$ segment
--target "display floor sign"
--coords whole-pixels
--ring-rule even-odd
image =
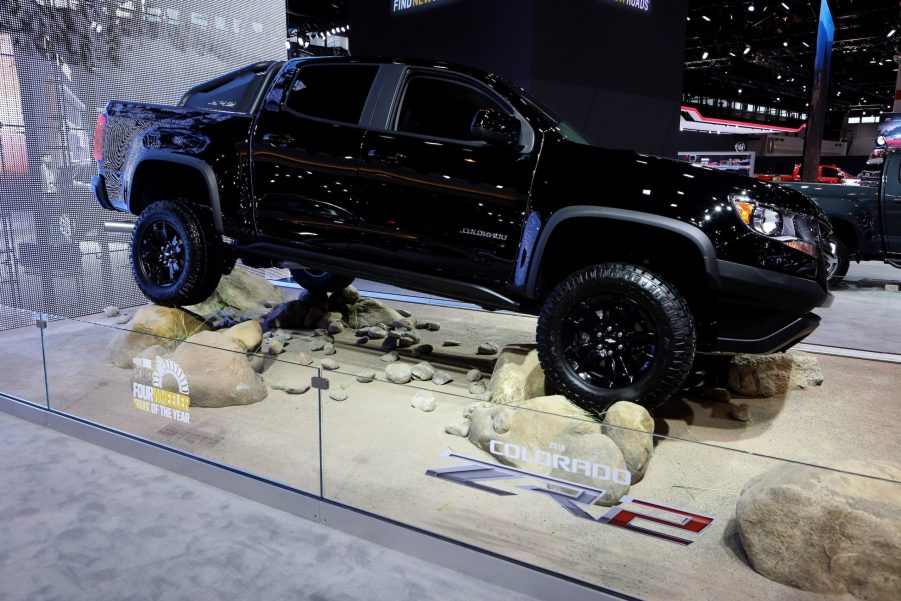
[[[140,358],[134,358],[133,388],[134,408],[146,412],[186,424],[190,424],[190,401],[188,380],[183,370],[175,361],[157,356],[155,360]],[[165,383],[177,388],[177,392],[164,388]]]

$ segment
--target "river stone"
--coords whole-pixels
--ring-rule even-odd
[[[397,311],[401,316],[405,318],[409,318],[413,316],[412,315],[408,310],[402,309],[397,309]]]
[[[126,329],[120,330],[110,344],[110,361],[118,367],[131,369],[135,358],[145,349],[155,345],[159,345],[171,351],[184,339],[196,333],[209,330],[209,326],[199,316],[182,309],[151,305],[139,308]]]
[[[321,351],[326,348],[326,344],[329,344],[325,340],[317,339],[312,339],[308,341],[308,345],[311,352],[316,352]]]
[[[480,381],[475,382],[471,382],[468,388],[468,392],[473,395],[480,395],[487,392],[487,388],[484,382]]]
[[[482,374],[480,370],[475,368],[469,370],[466,374],[466,378],[468,382],[476,382],[482,380]]]
[[[190,337],[168,357],[184,371],[190,391],[190,406],[203,407],[219,407],[254,404],[266,398],[268,390],[262,377],[253,370],[248,360],[243,346],[230,337],[220,332],[203,331]]]
[[[414,396],[411,402],[411,406],[416,408],[424,412],[429,412],[434,411],[437,406],[434,396],[426,392],[417,392]]]
[[[477,447],[491,454],[502,463],[538,474],[602,489],[606,492],[595,504],[613,506],[629,491],[630,474],[622,453],[614,441],[602,433],[600,424],[592,420],[590,416],[561,395],[529,399],[516,407],[495,404],[472,411],[468,439]],[[567,457],[570,461],[555,462],[553,458],[555,454]],[[552,442],[559,446],[556,450],[549,447]],[[568,471],[567,466],[573,466],[573,471]]]
[[[120,309],[115,306],[107,306],[103,311],[103,315],[108,318],[112,318],[117,317],[120,313]]]
[[[414,379],[424,381],[431,380],[437,371],[429,362],[424,361],[412,367],[412,374]]]
[[[498,346],[494,343],[489,342],[485,342],[480,344],[477,350],[477,354],[482,355],[493,355],[498,353]]]
[[[796,351],[766,355],[740,355],[733,357],[728,374],[728,388],[738,395],[755,397],[770,397],[784,394],[791,389],[802,389],[812,385],[817,386],[823,384],[823,377],[816,358],[809,354]]]
[[[344,332],[344,325],[339,321],[333,321],[328,324],[327,330],[330,335],[335,335]]]
[[[454,340],[445,340],[443,344],[443,346],[448,347],[457,347],[462,346],[462,343],[458,341]]]
[[[370,383],[375,380],[376,376],[376,371],[369,369],[364,369],[359,372],[356,377],[356,380],[361,383]]]
[[[355,342],[356,345],[363,345],[367,344],[370,340],[369,337],[365,336],[359,336],[361,337],[356,337]]]
[[[125,313],[121,313],[115,320],[115,324],[120,325],[124,325],[130,322],[133,316],[132,314]]]
[[[377,326],[381,324],[392,324],[396,322],[401,323],[405,327],[412,328],[412,324],[409,319],[403,317],[396,311],[378,300],[369,298],[363,298],[341,310],[344,312],[345,321],[349,326],[357,329],[370,326]]]
[[[643,477],[654,450],[653,439],[654,421],[647,409],[634,403],[621,401],[614,404],[606,411],[603,422],[602,433],[614,441],[622,452],[626,463],[631,475],[632,484],[639,482]]]
[[[263,331],[260,323],[255,321],[247,321],[226,329],[219,331],[233,340],[247,351],[253,351],[261,346]]]
[[[384,362],[389,363],[395,362],[399,360],[399,355],[396,351],[392,350],[387,353],[381,356],[380,360]]]
[[[342,389],[336,389],[329,392],[329,396],[332,400],[341,402],[346,400],[348,398],[348,394],[346,390]]]
[[[271,384],[271,387],[276,390],[282,390],[291,395],[300,395],[305,393],[310,390],[311,386],[309,379],[299,380],[289,378],[288,380],[276,382]]]
[[[450,383],[453,381],[453,377],[447,372],[443,371],[437,371],[432,378],[432,382],[437,385],[445,385]]]
[[[422,357],[423,356],[427,356],[432,354],[434,349],[432,345],[426,344],[421,344],[414,349],[414,353],[418,356]]]
[[[274,355],[278,355],[285,352],[284,343],[275,337],[264,340],[261,349],[264,354]]]
[[[852,461],[841,461],[833,466],[837,470],[869,474],[892,482],[803,465],[781,464],[759,475],[746,484],[737,502],[736,513],[739,539],[753,568],[767,578],[803,590],[827,594],[849,593],[860,599],[870,601],[895,601],[901,589],[901,496],[897,482],[901,481],[901,469],[890,465]]]
[[[460,422],[455,424],[450,424],[445,426],[445,432],[449,434],[466,438],[468,435],[470,427],[470,421],[467,419],[465,419]]]
[[[327,357],[321,360],[320,364],[323,369],[334,371],[335,370],[339,370],[340,366],[339,362],[335,359],[330,357]]]
[[[409,364],[400,362],[394,362],[385,367],[385,372],[386,378],[391,382],[398,384],[406,384],[410,382],[413,376],[412,368]]]
[[[545,376],[539,362],[537,350],[528,346],[509,346],[504,348],[496,362],[489,387],[492,402],[504,404],[518,404],[530,398],[545,396]]]
[[[323,354],[327,356],[336,354],[336,349],[333,343],[325,343],[322,350]]]
[[[344,313],[346,308],[354,304],[360,300],[360,295],[358,290],[354,286],[349,286],[341,290],[334,292],[329,296],[328,305],[331,310]]]

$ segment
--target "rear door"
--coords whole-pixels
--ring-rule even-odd
[[[886,159],[882,200],[882,212],[884,239],[886,253],[896,258],[901,257],[901,152],[891,152]]]
[[[354,226],[353,209],[355,181],[360,164],[360,150],[364,132],[361,122],[379,69],[378,65],[349,63],[323,63],[312,61],[299,65],[279,102],[264,102],[253,136],[253,185],[256,202],[256,224],[259,237],[283,244],[297,245],[324,252],[343,251],[346,247]]]

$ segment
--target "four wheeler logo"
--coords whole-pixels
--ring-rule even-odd
[[[677,519],[669,519],[618,507],[611,508],[597,519],[586,510],[603,496],[606,491],[559,479],[534,474],[522,470],[490,463],[445,451],[444,456],[469,462],[467,465],[427,470],[426,475],[458,484],[499,496],[511,496],[517,494],[480,483],[484,481],[519,479],[531,480],[540,484],[517,486],[521,490],[529,491],[548,497],[572,515],[578,518],[627,530],[681,545],[691,545],[695,540],[691,538],[685,538],[649,527],[654,524],[699,535],[715,521],[712,517],[691,513],[675,508],[630,497],[622,497],[621,504],[633,504],[660,513],[674,515]],[[572,492],[561,492],[561,488]]]
[[[175,361],[157,356],[155,362],[149,359],[137,358],[132,359],[136,369],[133,385],[133,402],[135,408],[144,411],[183,423],[190,424],[190,402],[188,382],[185,373]],[[177,386],[179,392],[174,392],[163,387],[165,383],[172,382]],[[148,381],[152,384],[142,383]]]

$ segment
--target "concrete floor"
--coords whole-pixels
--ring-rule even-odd
[[[353,600],[420,601],[424,599],[506,601],[526,601],[531,598],[299,518],[0,413],[0,601],[229,600],[272,600],[349,601]]]

